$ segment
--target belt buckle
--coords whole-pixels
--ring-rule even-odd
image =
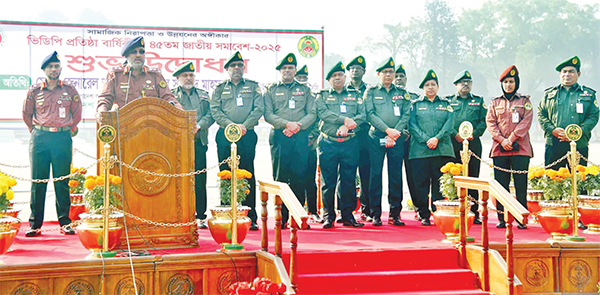
[[[337,138],[337,141],[340,142],[344,142],[345,140],[345,138]]]
[[[50,132],[57,132],[58,130],[58,128],[56,127],[49,127],[48,130]]]

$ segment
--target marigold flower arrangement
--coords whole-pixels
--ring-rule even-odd
[[[600,174],[599,176],[600,168],[597,166],[593,165],[589,167],[581,166],[577,166],[578,172],[582,174],[582,178],[578,186],[580,194],[585,193],[592,196],[600,196]]]
[[[454,176],[459,176],[463,174],[463,165],[459,163],[448,162],[444,166],[439,169],[443,174],[439,180],[440,187],[440,191],[446,200],[454,200],[458,198],[457,189],[455,183]]]
[[[70,193],[73,194],[83,194],[84,192],[84,186],[85,178],[86,180],[85,174],[87,174],[87,170],[85,168],[81,167],[72,167],[71,170],[71,174],[74,174],[70,179],[68,183]]]
[[[283,283],[276,284],[267,278],[256,277],[252,282],[241,282],[239,281],[234,283],[229,286],[229,295],[284,295],[288,287]]]
[[[549,200],[558,200],[569,199],[572,195],[572,177],[571,170],[566,167],[562,167],[557,170],[551,169],[545,169],[542,167],[533,167],[529,169],[528,176],[530,186],[534,189],[543,190],[544,194],[544,199]],[[597,166],[586,167],[579,164],[576,168],[576,178],[578,189],[578,195],[587,191],[590,194],[600,194],[600,180],[598,173],[600,170]]]
[[[11,201],[14,197],[14,192],[12,189],[17,183],[15,179],[8,176],[0,172],[0,214],[8,209],[10,205]]]
[[[240,203],[244,201],[246,197],[250,192],[250,185],[248,179],[252,178],[252,173],[246,170],[242,169],[236,169],[236,177],[237,202]],[[223,170],[216,175],[219,177],[220,187],[220,199],[222,205],[231,205],[231,179],[232,175],[230,170]]]
[[[105,177],[104,175],[96,176],[92,175],[88,175],[85,180],[84,185],[86,190],[84,196],[84,201],[90,212],[91,213],[97,213],[104,204],[104,191]],[[120,206],[120,201],[118,197],[120,194],[120,188],[122,181],[121,177],[109,174],[109,181],[110,205],[115,206]]]

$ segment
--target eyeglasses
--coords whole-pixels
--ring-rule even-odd
[[[364,70],[364,68],[360,66],[352,66],[348,68],[348,71],[357,71]]]
[[[130,54],[134,54],[134,55],[139,53],[140,54],[145,54],[145,50],[144,49],[140,49],[138,50],[133,50],[128,53]]]
[[[244,67],[244,63],[242,62],[238,62],[236,63],[231,63],[230,62],[229,67],[237,67],[241,68]]]
[[[471,84],[472,82],[472,80],[462,80],[457,83],[461,84]]]

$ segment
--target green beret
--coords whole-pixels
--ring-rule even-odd
[[[135,48],[141,47],[145,48],[143,36],[139,36],[138,37],[128,40],[122,48],[121,53],[122,56],[125,57],[129,54],[129,51]]]
[[[386,68],[390,68],[394,70],[395,70],[395,65],[392,57],[390,57],[387,61],[380,65],[376,70],[376,72],[380,72],[384,69]]]
[[[360,55],[356,57],[347,64],[347,68],[348,68],[354,65],[359,65],[363,67],[363,69],[366,69],[366,63],[364,57],[361,55]]]
[[[458,83],[460,80],[465,79],[472,79],[470,72],[467,70],[463,70],[455,75],[453,83],[454,84]]]
[[[336,63],[330,70],[326,76],[326,80],[329,80],[331,76],[333,73],[341,71],[341,72],[345,72],[345,68],[342,62],[341,61],[337,63]]]
[[[176,77],[180,74],[184,72],[195,72],[195,68],[192,62],[190,61],[189,61],[180,66],[174,71],[173,76]]]
[[[439,85],[438,80],[438,78],[435,72],[431,69],[427,72],[427,73],[422,81],[419,86],[420,89],[423,89],[424,84],[428,81],[431,80],[435,80]]]
[[[280,61],[276,67],[276,70],[280,70],[284,65],[292,65],[296,66],[297,65],[297,61],[295,56],[293,53],[289,53]]]
[[[559,64],[556,68],[556,71],[561,71],[562,69],[563,68],[567,66],[572,66],[576,68],[577,72],[580,72],[580,67],[581,63],[579,58],[578,56],[574,56],[574,57],[568,59]]]
[[[399,64],[396,70],[396,74],[402,73],[406,74],[404,66],[401,64]]]
[[[226,62],[224,66],[225,69],[227,69],[230,63],[237,61],[243,61],[243,59],[239,51],[238,51],[232,55]]]
[[[308,75],[308,70],[306,65],[302,66],[296,73],[295,76],[302,75]]]
[[[49,55],[44,58],[41,65],[41,69],[44,70],[47,65],[52,62],[60,62],[58,55],[56,51],[53,52],[53,53]]]

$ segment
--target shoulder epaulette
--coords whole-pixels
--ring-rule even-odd
[[[196,88],[196,90],[200,93],[204,94],[209,95],[208,91],[205,90],[200,88]]]
[[[414,102],[423,101],[424,101],[425,97],[426,96],[421,96],[417,97],[414,101]]]
[[[484,97],[479,95],[473,94],[471,95],[475,98],[484,99]]]
[[[455,96],[455,94],[450,94],[452,95],[447,95],[443,97],[445,99],[451,101]]]
[[[596,93],[597,91],[587,86],[583,85],[582,84],[582,88],[585,90],[592,91],[590,92]]]
[[[33,84],[29,86],[29,90],[32,91],[36,89],[37,88],[41,88],[42,84],[43,83],[35,83],[37,84]]]
[[[249,79],[244,79],[244,82],[257,84],[258,86],[259,83],[253,80]]]
[[[452,100],[446,97],[440,97],[440,99],[445,101],[449,102]]]
[[[558,85],[556,86],[550,87],[544,90],[544,93],[547,93],[553,90],[558,89],[559,86]]]
[[[124,71],[124,67],[120,66],[115,66],[117,67],[113,67],[109,70],[116,73],[118,72],[122,72]]]
[[[155,67],[148,67],[147,71],[150,72],[161,73],[161,70],[159,68]]]

